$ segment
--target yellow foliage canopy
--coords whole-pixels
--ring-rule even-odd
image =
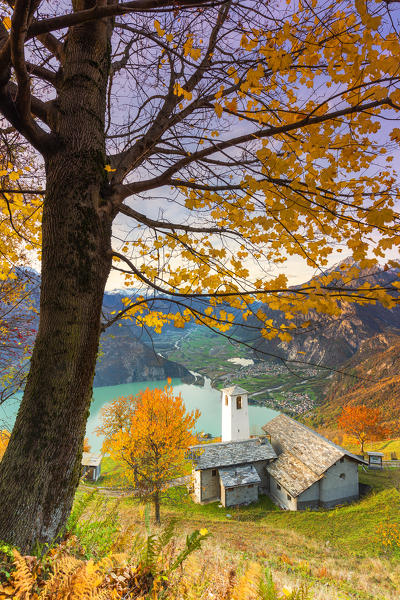
[[[6,430],[0,430],[0,460],[1,460],[6,450],[10,436],[10,433]]]
[[[193,23],[184,34],[177,20],[162,14],[153,26],[161,40],[158,58],[163,67],[163,79],[154,83],[162,97],[176,107],[171,123],[182,123],[181,138],[172,129],[158,143],[166,166],[159,169],[158,175],[130,186],[131,193],[170,187],[172,194],[167,201],[186,206],[183,227],[170,225],[162,218],[153,226],[146,217],[138,219],[138,238],[124,246],[120,260],[131,260],[136,269],[126,269],[126,283],[178,297],[216,295],[216,303],[225,302],[245,314],[254,299],[290,314],[316,311],[338,316],[341,301],[369,302],[378,300],[388,307],[394,306],[392,290],[350,284],[357,276],[350,268],[345,275],[338,269],[322,276],[328,265],[344,256],[351,256],[361,269],[375,268],[400,241],[399,189],[396,170],[392,163],[400,140],[399,129],[386,124],[387,134],[381,132],[381,122],[394,119],[400,104],[398,65],[399,39],[381,5],[357,1],[326,4],[294,2],[278,9],[271,5],[268,19],[249,8],[245,19],[222,8],[214,23],[209,12],[210,26]],[[135,312],[135,303],[123,315],[158,332],[169,322],[182,329],[190,320],[226,333],[232,323],[208,306],[209,298],[204,299],[204,310],[164,315],[148,308]],[[288,279],[278,271],[293,255],[301,258],[319,276],[303,289],[288,290]],[[296,325],[288,323],[285,331],[266,323],[262,334],[289,342]],[[175,54],[186,64],[183,71],[173,68]],[[196,106],[205,110],[196,122]]]
[[[135,396],[121,397],[115,400],[103,410],[103,422],[97,433],[105,435],[102,451],[109,453],[112,458],[124,464],[126,478],[147,496],[162,491],[168,482],[185,473],[185,456],[189,447],[197,442],[194,430],[197,420],[200,415],[199,410],[187,412],[181,395],[175,396],[171,386],[167,386],[163,389],[146,390]]]

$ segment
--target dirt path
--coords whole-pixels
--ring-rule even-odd
[[[119,488],[117,487],[113,488],[91,485],[86,484],[82,482],[79,487],[79,489],[85,492],[93,492],[91,491],[96,490],[101,494],[107,497],[114,498],[119,498],[133,496],[138,495],[133,487]],[[171,487],[187,485],[190,481],[192,475],[187,475],[175,479],[170,481],[166,486],[167,489]]]

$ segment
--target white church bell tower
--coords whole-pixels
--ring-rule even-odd
[[[234,386],[228,388],[222,389],[222,442],[226,442],[246,439],[250,438],[248,406],[248,392],[244,389],[238,386]]]

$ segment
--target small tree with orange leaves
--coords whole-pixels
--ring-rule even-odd
[[[90,447],[89,442],[87,437],[84,438],[83,448],[83,452],[85,452],[90,453],[91,449],[91,445]]]
[[[380,408],[372,408],[362,404],[360,405],[350,405],[344,406],[338,421],[338,426],[347,434],[355,439],[360,444],[360,448],[362,455],[364,452],[364,446],[366,442],[386,437],[389,433],[389,429],[382,424],[382,416]]]
[[[10,433],[6,430],[0,430],[0,461],[2,459],[7,447],[10,436]]]
[[[194,432],[195,423],[200,415],[199,410],[187,412],[181,395],[174,396],[172,387],[168,384],[164,389],[146,390],[128,398],[120,397],[103,410],[103,425],[97,429],[98,434],[104,434],[103,452],[108,452],[113,459],[119,461],[126,467],[125,474],[128,480],[132,482],[142,498],[151,498],[154,504],[156,522],[160,524],[160,495],[170,481],[184,474],[186,460],[185,456],[189,447],[197,442]]]

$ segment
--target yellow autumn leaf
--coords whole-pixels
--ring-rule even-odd
[[[221,118],[223,112],[223,108],[221,104],[217,103],[214,106],[215,113],[217,114],[218,118]]]
[[[159,36],[159,37],[163,37],[165,33],[165,31],[166,30],[162,29],[160,22],[156,19],[154,22],[154,27],[156,31]]]
[[[114,172],[117,170],[113,168],[112,169],[111,165],[107,164],[108,165],[105,165],[104,169],[108,172]]]

